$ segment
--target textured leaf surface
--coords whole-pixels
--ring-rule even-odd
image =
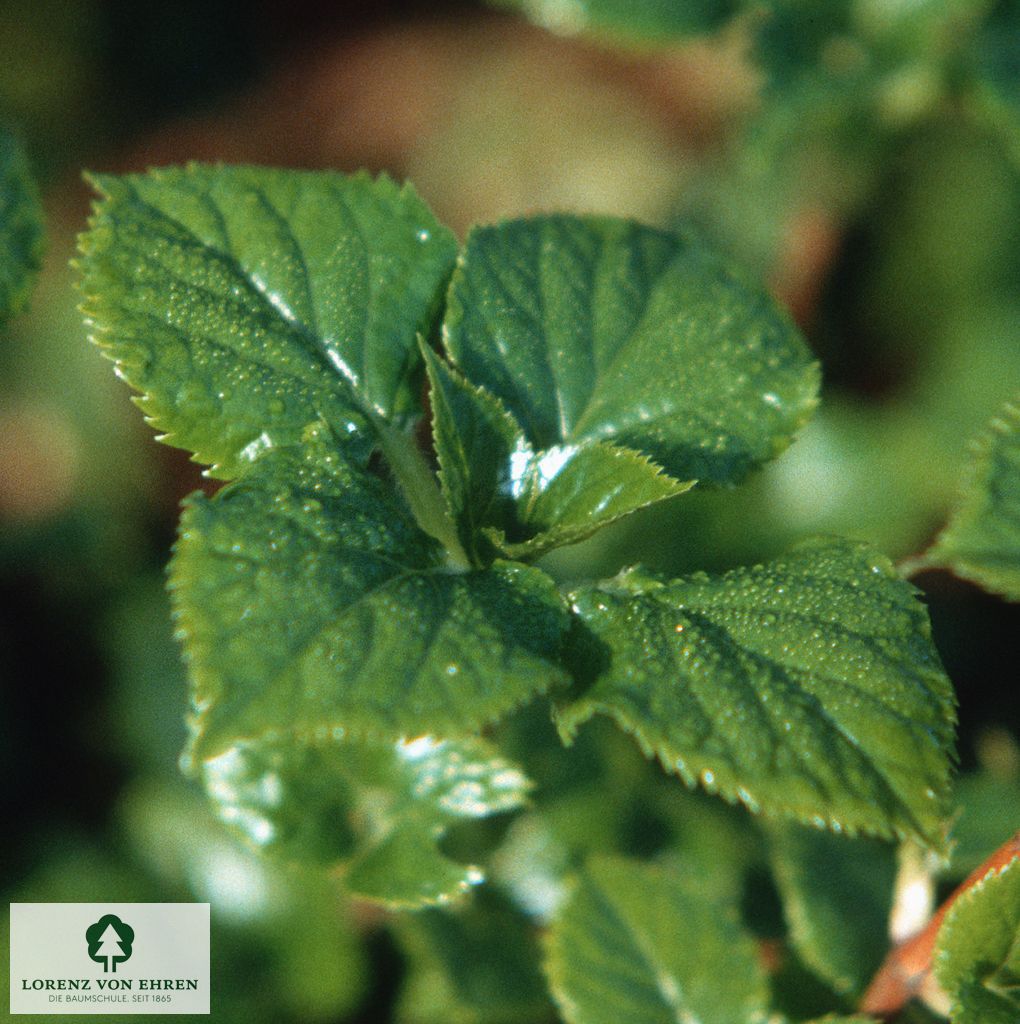
[[[486,890],[478,891],[468,905],[448,911],[429,910],[417,915],[403,915],[396,923],[397,936],[409,963],[409,971],[395,1017],[404,1024],[533,1024],[554,1018],[545,983],[539,969],[539,950],[534,929],[526,919]]]
[[[769,830],[769,851],[792,941],[803,961],[839,993],[861,993],[881,963],[888,942],[887,923],[892,904],[896,867],[894,847],[871,840],[852,840],[790,824],[775,823]]]
[[[574,892],[554,922],[548,941],[546,969],[555,1001],[568,1024],[672,1024],[694,1019],[705,1024],[746,1024],[765,1021],[766,985],[751,938],[740,929],[735,912],[710,900],[669,871],[615,857],[597,857],[581,873]]]
[[[939,931],[934,962],[936,979],[954,1001],[953,1022],[992,1024],[1020,1019],[1020,859],[1015,858],[1002,870],[992,872],[958,898],[950,909]]]
[[[202,765],[203,782],[220,818],[264,851],[297,862],[346,866],[346,886],[358,895],[396,906],[418,906],[446,902],[483,879],[480,869],[455,862],[439,851],[439,842],[451,822],[511,811],[524,803],[531,785],[521,771],[482,740],[438,741],[423,737],[387,744],[347,739],[306,746],[289,740],[239,744]]]
[[[679,3],[674,0],[578,0],[567,5],[560,0],[490,0],[497,6],[514,8],[539,25],[557,32],[578,33],[585,32],[608,33],[628,39],[668,43],[717,29],[736,11],[738,5],[730,0],[689,0]]]
[[[537,569],[501,562],[488,570],[456,574],[444,563],[439,545],[421,531],[386,484],[347,463],[337,452],[326,429],[311,431],[305,445],[266,452],[246,476],[211,499],[193,495],[185,511],[171,576],[175,607],[193,680],[193,754],[200,759],[218,754],[237,741],[267,734],[332,735],[338,730],[390,739],[430,732],[440,735],[469,733],[567,677],[555,663],[566,616],[552,581]]]
[[[1020,407],[1011,402],[990,425],[988,432],[977,445],[969,467],[960,502],[948,525],[924,560],[925,564],[950,566],[957,573],[1013,600],[1020,600]]]
[[[30,282],[35,271],[39,269],[42,252],[42,214],[38,194],[24,155],[13,137],[0,126],[0,324],[20,309],[26,299]]]
[[[125,380],[143,394],[138,403],[168,442],[191,450],[217,477],[232,478],[265,447],[296,442],[306,424],[323,417],[338,432],[363,437],[368,415],[397,420],[415,409],[415,374],[420,364],[415,334],[429,330],[456,253],[456,242],[408,186],[401,188],[386,178],[246,167],[192,166],[123,177],[99,176],[95,180],[103,195],[81,244],[85,310],[93,326],[93,338],[115,362]]]
[[[692,484],[677,482],[640,454],[605,442],[560,446],[544,451],[534,451],[517,422],[498,399],[473,385],[431,353],[426,353],[434,421],[434,435],[444,495],[455,519],[461,544],[481,561],[491,549],[513,558],[532,558],[553,547],[578,541],[633,511],[688,490]]]
[[[631,571],[606,584],[579,589],[571,598],[583,628],[574,639],[578,673],[593,682],[581,698],[560,710],[559,721],[566,738],[595,713],[610,715],[667,768],[754,809],[787,814],[815,824],[883,834],[911,835],[940,846],[953,738],[954,696],[931,642],[927,612],[887,559],[849,541],[821,540],[803,544],[775,562],[714,577],[701,574],[666,583]]]
[[[472,231],[451,284],[443,335],[448,353],[469,380],[497,396],[521,425],[531,446],[539,451],[606,440],[648,456],[676,479],[731,483],[782,450],[814,409],[818,372],[793,325],[762,290],[748,285],[719,259],[686,238],[618,219],[561,215],[509,222]]]

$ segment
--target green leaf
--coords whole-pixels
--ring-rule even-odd
[[[740,928],[734,909],[707,899],[673,872],[617,857],[596,857],[581,872],[575,890],[553,924],[548,940],[546,969],[554,999],[568,1024],[668,1024],[695,1019],[705,1024],[761,1024],[766,1018],[766,983],[751,940]]]
[[[860,1015],[846,1016],[832,1014],[809,1022],[809,1024],[879,1024],[874,1018]]]
[[[775,824],[768,830],[770,855],[792,941],[803,961],[840,994],[861,994],[881,963],[888,944],[887,923],[892,904],[896,867],[894,847],[871,840],[852,840],[790,824]]]
[[[38,192],[24,154],[12,135],[0,126],[0,325],[21,309],[27,297],[31,281],[41,264],[42,254],[42,212]]]
[[[666,44],[719,29],[740,7],[734,0],[615,0],[576,0],[568,4],[558,0],[490,0],[494,5],[518,10],[536,24],[558,33],[607,33],[629,40]]]
[[[467,379],[498,397],[523,428],[528,443],[537,451],[606,441],[635,451],[653,460],[675,479],[731,483],[784,449],[814,408],[819,374],[794,326],[761,289],[750,285],[717,257],[685,237],[612,218],[558,215],[509,222],[472,231],[451,282],[443,333],[447,352]]]
[[[534,930],[524,918],[486,889],[481,889],[467,905],[449,910],[428,910],[418,915],[405,915],[394,922],[400,944],[409,961],[410,970],[398,1003],[396,1020],[402,1024],[533,1024],[554,1017],[546,986],[539,969],[539,951]]]
[[[1012,402],[1006,405],[977,444],[967,470],[959,504],[931,550],[922,557],[922,564],[947,566],[960,575],[1012,600],[1020,600],[1020,406]]]
[[[409,186],[399,187],[387,178],[258,168],[193,165],[122,177],[96,176],[95,181],[103,196],[80,243],[86,311],[96,341],[114,361],[121,376],[142,394],[137,402],[167,442],[189,449],[220,478],[234,478],[266,447],[297,442],[306,424],[324,418],[340,436],[353,434],[363,455],[369,446],[365,436],[371,417],[400,422],[416,411],[417,333],[430,331],[456,252],[456,243]]]
[[[971,58],[976,100],[989,116],[992,125],[998,130],[1014,162],[1020,166],[1020,82],[1017,77],[1020,66],[1020,17],[1015,3],[1001,0],[991,6],[991,12],[977,35],[971,50]]]
[[[936,979],[953,1001],[952,1021],[964,1024],[995,1024],[1020,1019],[1020,859],[1014,858],[1007,866],[988,875],[961,895],[952,905],[939,931],[934,960]]]
[[[964,773],[956,779],[953,794],[957,812],[953,822],[951,877],[963,878],[979,867],[987,857],[989,851],[997,848],[1011,838],[1020,820],[1020,778],[1008,775],[1000,776],[988,771]]]
[[[389,744],[348,739],[306,745],[289,740],[240,743],[202,765],[203,782],[220,818],[261,850],[288,860],[328,866],[344,863],[346,885],[353,893],[394,906],[419,906],[448,901],[483,879],[480,869],[456,863],[440,852],[438,843],[452,822],[506,812],[523,806],[531,785],[521,771],[483,740],[437,741],[425,736]]]
[[[552,581],[539,570],[503,561],[484,571],[453,572],[443,559],[441,547],[419,529],[386,483],[349,464],[338,452],[328,429],[310,430],[303,446],[267,451],[243,478],[209,499],[197,494],[189,498],[170,575],[174,603],[193,683],[192,755],[200,760],[223,752],[235,742],[267,735],[329,736],[350,733],[392,739],[429,732],[443,737],[470,733],[567,678],[557,659],[567,615]]]
[[[582,588],[571,596],[579,625],[573,640],[575,669],[591,689],[558,712],[561,731],[568,740],[592,714],[608,714],[669,770],[754,810],[790,815],[816,826],[915,837],[941,848],[955,716],[953,694],[931,642],[928,617],[913,588],[898,578],[890,562],[861,545],[842,540],[818,540],[800,545],[778,561],[713,577],[701,574],[665,583],[632,571],[604,584]]]
[[[459,541],[480,562],[493,550],[512,558],[533,558],[555,546],[576,542],[633,511],[688,490],[693,484],[675,481],[640,454],[602,441],[535,452],[520,427],[498,399],[473,385],[427,350],[426,364],[431,385],[434,435],[444,496],[456,522]]]

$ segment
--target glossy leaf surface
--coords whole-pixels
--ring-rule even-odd
[[[862,546],[837,539],[804,543],[774,562],[716,577],[699,574],[675,581],[658,581],[635,571],[573,594],[574,608],[584,628],[575,635],[575,665],[591,688],[558,713],[562,731],[568,739],[593,714],[608,714],[669,770],[757,810],[790,815],[810,823],[887,835],[911,835],[941,847],[953,736],[954,696],[931,642],[928,618],[912,587],[900,580],[889,561]]]
[[[814,408],[819,374],[795,328],[762,290],[750,285],[716,257],[687,238],[618,219],[560,215],[508,222],[472,231],[451,283],[443,336],[448,354],[469,380],[498,397],[523,428],[527,441],[537,451],[607,441],[646,455],[676,479],[731,483],[783,450]]]
[[[947,526],[923,561],[930,565],[947,565],[957,573],[1013,600],[1020,600],[1020,406],[1011,403],[992,421],[986,434],[975,447],[959,503]]]
[[[566,615],[552,581],[538,570],[511,563],[496,563],[489,571],[451,572],[438,544],[421,531],[386,483],[347,463],[337,451],[331,434],[323,428],[310,431],[304,446],[267,451],[244,478],[211,499],[193,495],[185,512],[171,577],[176,612],[193,682],[193,755],[200,760],[223,752],[236,741],[291,733],[307,737],[351,733],[393,739],[429,732],[441,736],[468,734],[567,677],[556,661]]]
[[[323,417],[341,436],[355,435],[364,454],[369,415],[397,421],[416,410],[417,333],[430,330],[457,246],[409,186],[399,187],[387,178],[260,168],[193,165],[122,177],[98,176],[95,181],[103,196],[81,241],[84,305],[96,341],[116,363],[123,378],[141,393],[139,405],[168,442],[190,450],[219,477],[234,478],[265,447],[296,442],[307,424]]]
[[[419,906],[448,901],[483,879],[479,868],[457,863],[441,853],[438,844],[451,822],[506,812],[522,805],[531,786],[522,772],[483,740],[439,741],[423,737],[387,744],[347,739],[306,746],[289,740],[241,743],[203,765],[203,781],[220,817],[260,849],[292,861],[330,866],[344,864],[347,887],[358,895],[395,906]]]
[[[575,890],[553,924],[548,938],[546,968],[554,998],[567,1024],[672,1024],[677,1021],[697,1020],[705,1024],[761,1024],[765,1019],[766,984],[751,938],[743,932],[732,909],[707,899],[673,872],[617,857],[596,857],[580,873]]]
[[[790,824],[776,823],[768,831],[770,856],[791,938],[802,960],[839,993],[860,994],[881,963],[888,942],[887,923],[892,905],[896,868],[895,849],[891,845],[863,839],[853,840]]]
[[[456,521],[460,542],[480,560],[492,549],[512,558],[532,558],[555,546],[577,542],[610,523],[640,508],[688,490],[692,484],[675,481],[642,455],[603,441],[534,451],[517,422],[497,398],[476,387],[433,354],[427,353],[435,440],[444,494]]]
[[[12,135],[0,126],[0,324],[20,309],[25,302],[32,277],[39,268],[42,254],[42,214],[38,194],[24,154]]]
[[[957,899],[950,909],[939,931],[934,962],[936,979],[954,1001],[952,1018],[955,1024],[993,1024],[1020,1019],[1020,859],[1015,858],[1002,870],[992,872]]]

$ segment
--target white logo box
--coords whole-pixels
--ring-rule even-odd
[[[183,1013],[206,1014],[210,1013],[210,971],[209,904],[205,903],[11,903],[10,908],[10,1014],[68,1014]]]

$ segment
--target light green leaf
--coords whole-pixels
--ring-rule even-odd
[[[1010,402],[991,423],[985,436],[977,443],[968,468],[959,504],[931,550],[922,557],[922,565],[946,565],[960,575],[1012,600],[1020,600],[1020,406]]]
[[[492,549],[510,558],[533,558],[555,546],[577,542],[610,523],[640,508],[688,490],[693,484],[675,481],[640,454],[602,441],[535,452],[518,424],[498,399],[472,384],[430,352],[425,353],[430,382],[435,440],[444,495],[457,524],[461,544],[482,562]]]
[[[784,449],[814,408],[819,374],[794,326],[761,289],[750,285],[717,257],[685,237],[612,218],[559,215],[514,221],[472,231],[451,283],[443,334],[447,352],[468,380],[497,396],[522,426],[528,443],[538,452],[605,441],[633,450],[653,460],[675,479],[731,483]]]
[[[188,500],[171,572],[174,605],[193,682],[192,756],[200,760],[223,752],[236,742],[266,735],[328,736],[347,733],[393,739],[429,732],[441,736],[469,734],[568,677],[556,661],[567,616],[552,581],[539,570],[503,561],[488,570],[458,573],[445,564],[440,546],[420,530],[386,483],[345,462],[325,428],[310,431],[303,446],[267,451],[244,478],[209,499],[197,494]]]
[[[363,443],[370,417],[400,422],[416,410],[417,333],[430,331],[456,252],[456,243],[409,186],[399,187],[385,177],[258,168],[193,165],[122,177],[96,176],[95,181],[103,196],[81,241],[84,305],[96,341],[115,362],[122,377],[142,394],[138,403],[167,442],[192,450],[216,477],[235,478],[263,448],[296,442],[307,423],[324,418],[342,437],[350,433]]]
[[[40,267],[42,255],[42,213],[38,193],[24,154],[12,135],[0,126],[0,324],[21,309],[27,297],[31,280]]]
[[[571,597],[581,627],[574,638],[576,671],[592,685],[578,700],[559,710],[560,729],[567,740],[592,714],[608,714],[669,770],[758,811],[787,814],[814,825],[880,834],[913,836],[941,848],[955,716],[953,693],[931,641],[928,617],[913,588],[898,578],[890,562],[861,545],[838,539],[804,543],[774,562],[713,577],[702,574],[664,583],[631,571],[607,583],[580,589]]]
[[[887,923],[892,903],[896,870],[895,849],[890,845],[863,839],[854,841],[792,824],[776,823],[768,831],[770,855],[792,941],[804,963],[841,994],[860,994],[880,965],[888,944]]]
[[[691,36],[710,32],[720,28],[740,7],[734,0],[614,0],[574,0],[568,4],[560,0],[490,0],[494,5],[518,10],[536,24],[558,33],[608,33],[626,40],[647,41],[662,44],[674,43]]]
[[[934,969],[937,980],[953,1001],[953,1024],[993,1024],[1020,1019],[1020,859],[1014,858],[1007,866],[988,875],[961,895],[951,906],[939,931],[934,958]]]
[[[575,890],[553,924],[548,938],[546,971],[554,998],[567,1024],[673,1024],[677,1021],[697,1020],[704,1024],[761,1024],[766,1018],[766,984],[751,938],[741,930],[735,910],[705,898],[694,885],[685,885],[681,875],[619,857],[596,857],[581,872]]]
[[[535,933],[528,921],[485,888],[481,890],[464,906],[442,911],[428,910],[420,914],[403,916],[394,922],[400,944],[409,961],[409,972],[395,1013],[399,1024],[531,1024],[553,1018],[546,986],[539,969],[539,951]]]
[[[448,826],[459,819],[479,818],[516,809],[524,803],[531,785],[521,771],[483,740],[437,741],[425,736],[389,744],[348,739],[301,745],[290,740],[241,743],[202,765],[202,780],[220,818],[261,850],[291,861],[346,866],[346,886],[358,895],[395,906],[420,906],[449,900],[483,879],[479,868],[458,864],[440,852],[438,844]]]

